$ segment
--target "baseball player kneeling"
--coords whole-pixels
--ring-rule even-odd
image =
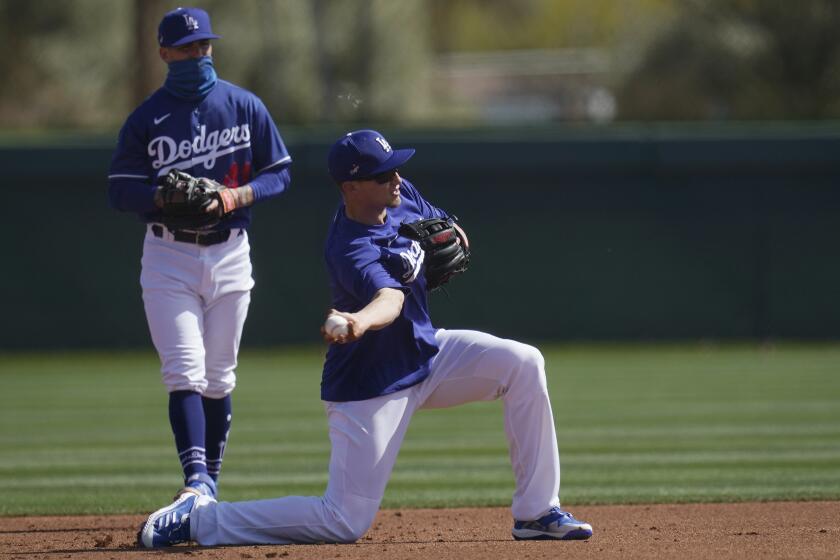
[[[435,329],[430,323],[426,293],[467,269],[470,247],[465,233],[446,212],[430,204],[398,170],[414,153],[413,149],[394,150],[380,133],[368,129],[349,133],[334,144],[329,155],[329,170],[343,196],[328,234],[325,252],[334,305],[321,332],[330,345],[323,370],[322,386],[332,446],[327,490],[323,497],[293,497],[232,503],[216,502],[212,497],[187,494],[151,515],[138,534],[141,547],[165,546],[191,540],[203,545],[235,544],[346,543],[357,541],[368,530],[376,514],[410,420],[418,409],[449,407],[475,401],[501,399],[516,485],[512,506],[514,539],[588,539],[593,527],[559,508],[560,470],[557,443],[541,353],[532,346],[475,331]]]

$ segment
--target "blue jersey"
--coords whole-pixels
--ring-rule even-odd
[[[401,314],[385,329],[367,332],[356,342],[330,345],[324,367],[321,388],[322,399],[329,401],[351,401],[368,399],[405,389],[424,380],[429,374],[431,360],[438,351],[428,311],[425,279],[422,273],[423,255],[418,242],[398,235],[400,223],[435,217],[447,217],[446,213],[426,202],[409,181],[403,179],[400,190],[402,199],[400,206],[386,209],[386,222],[382,225],[365,225],[347,218],[343,204],[338,209],[326,240],[325,257],[331,285],[333,307],[340,311],[357,312],[369,303],[377,291],[383,288],[400,289],[406,294]]]
[[[255,201],[276,195],[285,190],[289,182],[288,166],[291,159],[275,125],[261,100],[253,94],[226,81],[218,80],[215,86],[203,100],[187,101],[174,96],[162,87],[141,104],[129,117],[121,130],[109,173],[109,198],[111,206],[119,210],[138,212],[145,222],[159,221],[161,214],[154,204],[153,197],[158,178],[172,169],[182,170],[196,177],[207,177],[232,188],[247,184],[253,187]],[[250,222],[250,208],[238,208],[216,228],[246,228]]]

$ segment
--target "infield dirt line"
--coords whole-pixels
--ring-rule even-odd
[[[578,517],[591,523],[596,533],[591,540],[580,542],[516,542],[509,536],[512,522],[507,508],[382,510],[370,530],[359,542],[351,545],[272,545],[205,548],[185,545],[158,551],[136,549],[133,541],[144,516],[65,516],[0,518],[0,556],[3,560],[44,558],[105,559],[149,558],[172,553],[199,558],[237,559],[280,558],[286,560],[320,560],[326,558],[358,560],[372,557],[413,560],[470,560],[540,558],[641,558],[718,559],[749,560],[754,558],[817,559],[840,558],[840,501],[715,504],[680,504],[624,506],[580,506],[568,508]]]

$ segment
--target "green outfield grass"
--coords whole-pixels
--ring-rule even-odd
[[[564,472],[561,491],[564,504],[813,499],[840,499],[840,344],[761,346],[544,346]],[[180,484],[180,472],[168,424],[165,391],[159,380],[157,359],[152,353],[0,355],[0,515],[145,512],[166,503]],[[325,489],[329,449],[325,417],[318,396],[323,347],[272,351],[243,350],[234,405],[234,426],[224,465],[221,493],[225,500],[261,498],[291,494],[318,495]],[[513,488],[499,401],[445,410],[421,411],[414,419],[385,496],[384,507],[508,505]]]

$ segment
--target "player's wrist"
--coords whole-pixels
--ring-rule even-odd
[[[250,184],[246,184],[234,190],[237,200],[237,206],[238,208],[250,206],[255,202],[255,197],[253,188]]]
[[[359,313],[354,315],[354,319],[351,323],[350,327],[351,329],[351,333],[357,338],[363,336],[367,331],[371,329],[372,324],[368,317],[363,314]]]
[[[219,191],[219,198],[220,214],[225,215],[231,213],[238,207],[238,198],[233,189],[228,188]]]

